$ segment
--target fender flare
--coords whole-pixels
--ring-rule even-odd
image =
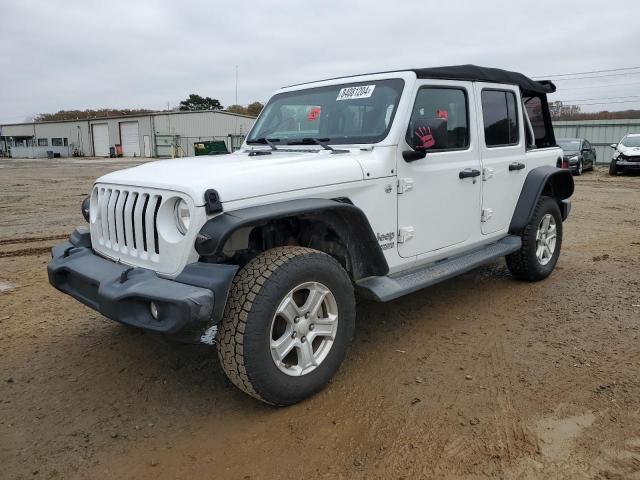
[[[532,169],[527,175],[510,224],[509,231],[512,234],[520,234],[533,216],[535,208],[541,195],[544,193],[556,199],[562,211],[564,212],[563,203],[574,193],[574,182],[573,177],[568,170],[550,166],[542,166]],[[566,216],[563,212],[563,221]]]
[[[307,198],[245,208],[223,213],[207,221],[196,238],[195,249],[203,257],[214,257],[221,254],[226,242],[236,230],[245,227],[262,225],[269,221],[295,217],[310,221],[318,221],[327,224],[336,234],[346,247],[352,274],[354,280],[372,276],[386,275],[389,270],[386,260],[368,220],[363,211],[348,201],[313,198]]]

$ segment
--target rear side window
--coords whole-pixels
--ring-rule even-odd
[[[518,144],[519,140],[518,118],[517,114],[516,97],[512,91],[490,90],[483,90],[481,95],[483,115],[485,142],[488,147],[492,147],[514,145]]]
[[[437,151],[466,149],[469,145],[469,128],[466,90],[456,88],[430,87],[423,87],[418,91],[406,137],[407,143],[413,147],[422,150]]]
[[[524,103],[534,134],[534,142],[537,148],[543,148],[550,147],[555,145],[555,139],[551,122],[548,110],[548,106],[546,96],[533,96],[524,98]]]

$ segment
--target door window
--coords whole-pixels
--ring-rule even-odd
[[[467,96],[465,90],[457,88],[425,87],[418,91],[406,137],[407,143],[415,149],[433,151],[441,151],[466,149],[469,145],[469,130]]]
[[[519,144],[519,135],[516,97],[513,91],[491,90],[484,89],[481,94],[484,126],[485,143],[487,147],[493,147],[515,145]]]

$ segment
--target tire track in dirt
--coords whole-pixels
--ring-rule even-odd
[[[46,241],[51,240],[56,240],[68,238],[69,234],[61,234],[49,236],[34,237],[14,238],[8,238],[0,239],[0,245],[6,245],[26,243],[33,243]]]
[[[26,244],[45,242],[56,240],[64,239],[68,238],[68,234],[60,234],[56,235],[15,238],[6,238],[0,239],[0,246],[16,246]],[[49,244],[44,246],[21,248],[13,250],[0,250],[0,258],[20,257],[29,256],[36,256],[51,251],[53,244]]]
[[[486,444],[487,453],[498,460],[503,469],[509,464],[524,453],[529,456],[539,453],[539,444],[536,435],[527,428],[522,418],[518,415],[513,403],[514,393],[512,364],[507,359],[504,334],[496,331],[495,340],[491,349],[487,364],[487,376],[489,383],[489,388],[495,398],[493,418],[493,424],[495,428],[495,445]]]
[[[43,247],[33,247],[24,249],[9,251],[0,251],[0,258],[17,257],[30,256],[34,256],[50,252],[53,246],[45,246]]]

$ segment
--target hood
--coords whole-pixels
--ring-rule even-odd
[[[618,151],[624,155],[629,156],[640,156],[640,147],[627,147],[619,143],[618,147]]]
[[[96,182],[154,188],[186,193],[191,196],[196,205],[204,205],[204,192],[209,189],[216,189],[222,202],[227,202],[265,195],[362,180],[364,178],[362,169],[352,153],[333,154],[329,151],[294,152],[283,150],[264,155],[249,156],[249,151],[239,151],[229,155],[200,156],[157,161],[110,173],[99,178]]]

